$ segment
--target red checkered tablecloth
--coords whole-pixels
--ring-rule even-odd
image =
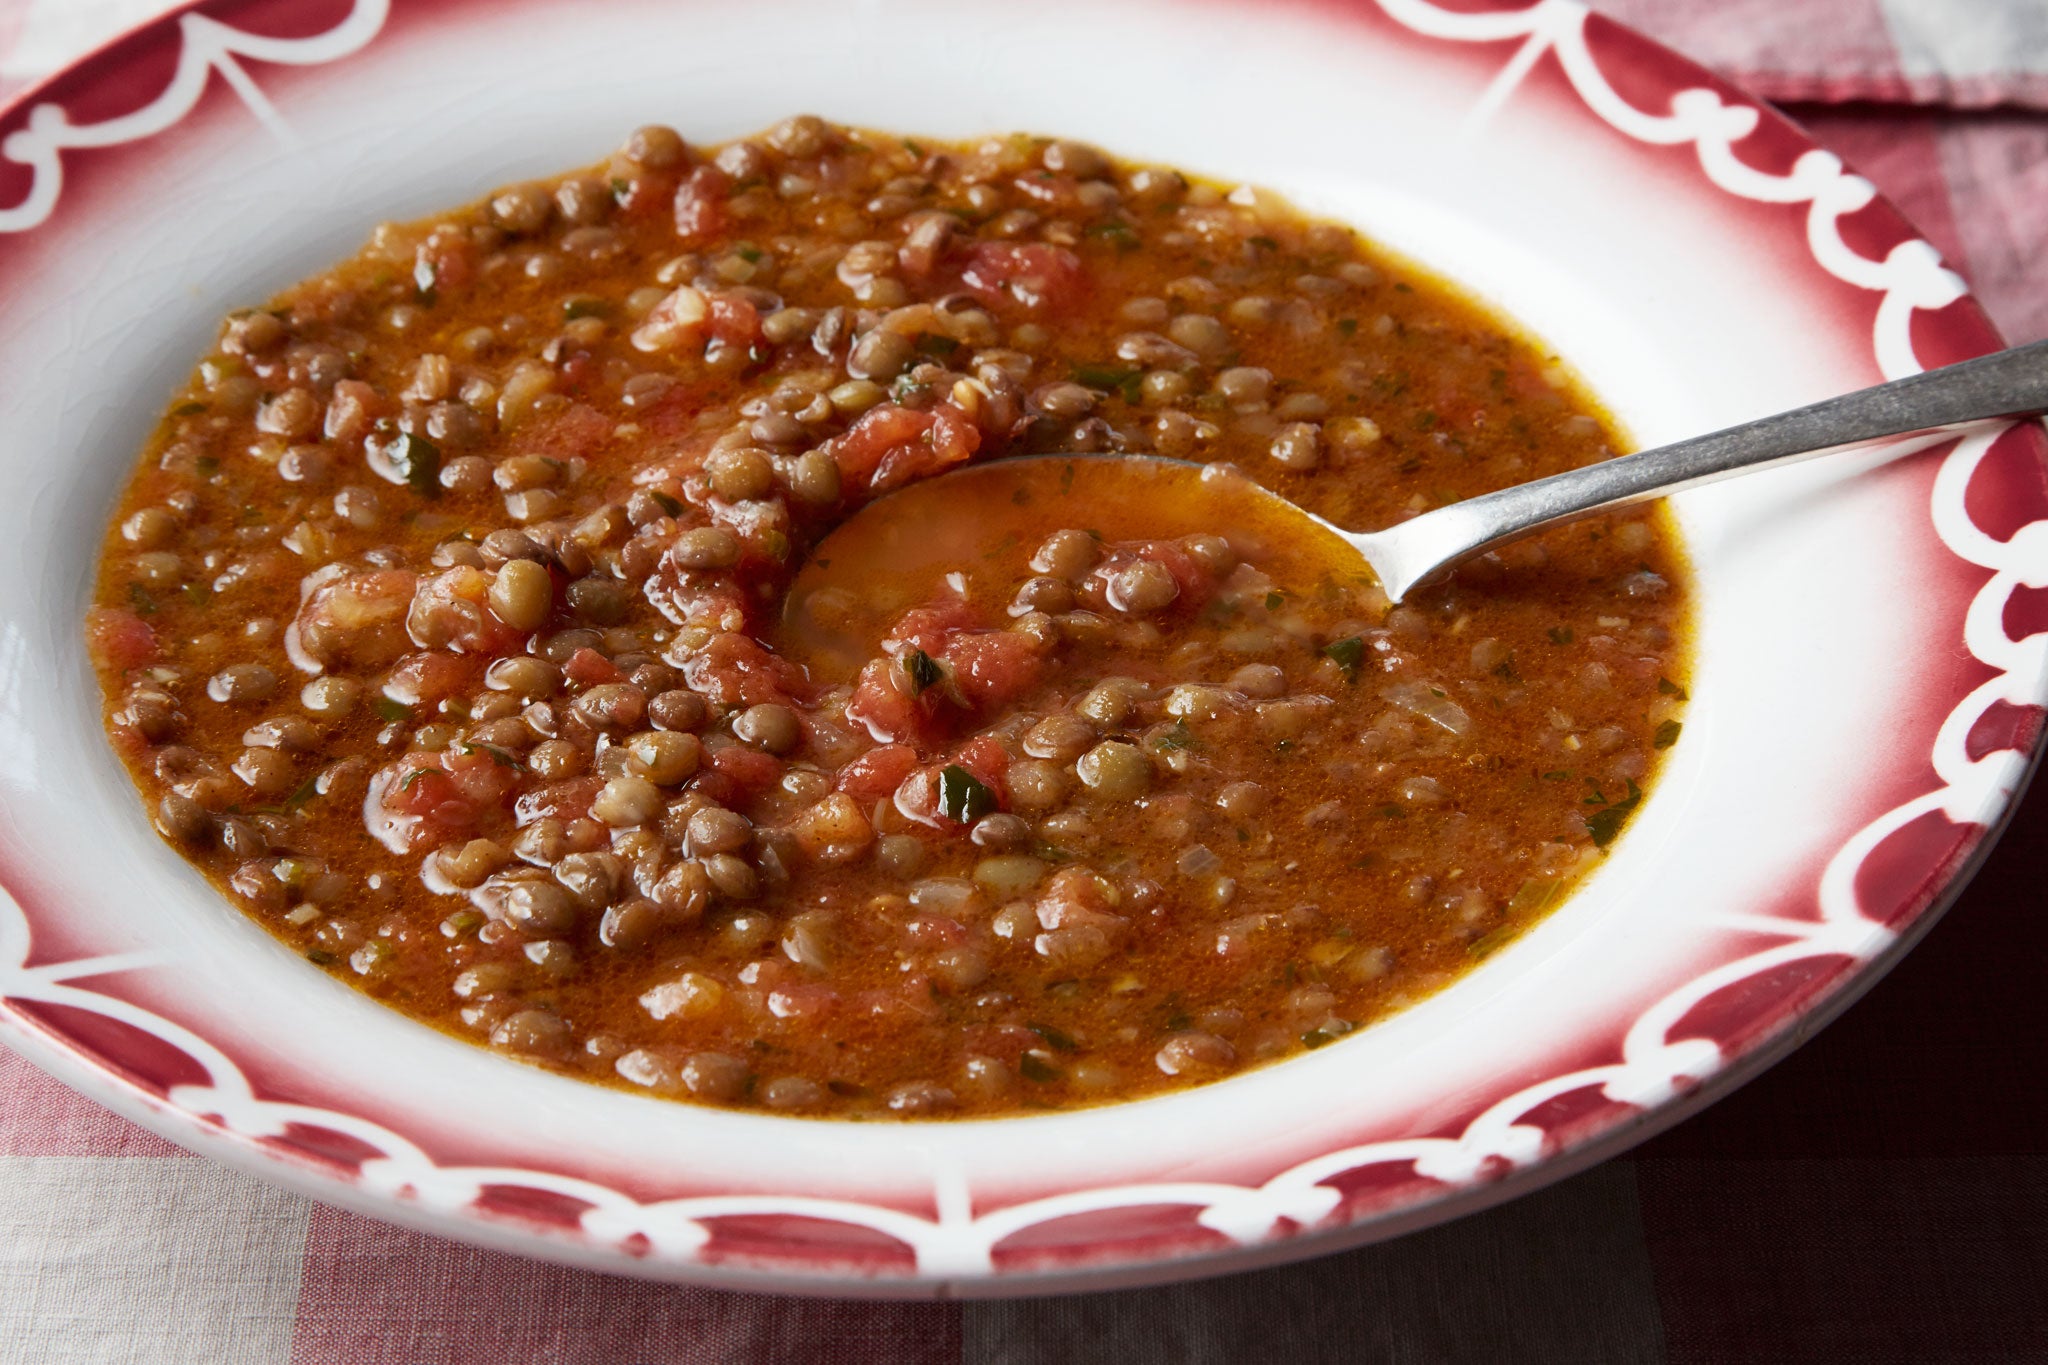
[[[406,1365],[652,1365],[656,1362],[886,1362],[1617,1361],[2048,1361],[2048,1009],[2043,1008],[2048,929],[2035,861],[2048,842],[2048,787],[2027,802],[1984,872],[1928,940],[1877,991],[1790,1060],[1696,1119],[1618,1160],[1517,1203],[1395,1242],[1290,1268],[1156,1290],[989,1304],[865,1304],[736,1294],[635,1282],[484,1252],[318,1206],[169,1147],[0,1051],[0,1362]],[[1608,0],[1604,8],[1772,98],[1873,179],[1968,277],[2012,341],[2048,337],[2048,0]],[[160,7],[164,0],[0,0],[0,98]]]

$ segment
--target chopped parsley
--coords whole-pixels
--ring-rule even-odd
[[[1327,644],[1320,652],[1335,663],[1343,674],[1347,682],[1356,682],[1364,657],[1364,644],[1361,637],[1353,636]]]
[[[911,681],[914,695],[920,695],[931,687],[944,681],[945,675],[943,667],[926,652],[920,649],[912,652],[903,659],[903,666]]]
[[[154,615],[159,609],[158,604],[140,583],[131,582],[128,586],[128,595],[130,603],[136,613],[141,616]]]
[[[605,300],[589,297],[575,297],[566,301],[563,307],[564,321],[573,321],[585,318],[603,317],[609,313],[611,307]]]
[[[386,721],[395,723],[410,720],[413,714],[411,707],[385,696],[379,696],[373,702],[373,709],[378,716]]]
[[[1660,676],[1658,683],[1658,689],[1660,694],[1673,696],[1682,701],[1688,699],[1688,695],[1685,689],[1668,678]]]
[[[409,432],[400,435],[387,452],[409,486],[423,497],[436,498],[440,495],[439,475],[441,466],[441,453],[435,445],[421,437]]]
[[[1032,1052],[1026,1052],[1020,1057],[1019,1067],[1020,1073],[1028,1080],[1038,1083],[1047,1083],[1059,1080],[1061,1075],[1060,1071]]]
[[[1070,1036],[1052,1026],[1037,1022],[1027,1022],[1026,1027],[1043,1039],[1050,1047],[1061,1052],[1072,1052],[1077,1050],[1078,1045]]]
[[[1575,638],[1575,632],[1569,627],[1558,627],[1549,629],[1548,636],[1553,643],[1561,646],[1572,643]]]
[[[1167,751],[1176,751],[1199,748],[1200,744],[1188,726],[1185,717],[1179,717],[1173,724],[1154,737],[1152,743],[1156,749]]]
[[[1631,779],[1627,784],[1627,796],[1606,806],[1587,818],[1587,828],[1596,845],[1604,849],[1615,839],[1627,817],[1640,803],[1642,793]]]
[[[675,498],[657,490],[650,490],[650,494],[656,503],[671,517],[678,517],[682,511],[682,504]]]
[[[1127,403],[1136,404],[1141,400],[1143,370],[1137,367],[1079,366],[1072,371],[1073,381],[1093,389],[1118,392]]]
[[[995,810],[997,803],[993,791],[965,768],[957,764],[945,766],[939,776],[939,814],[963,824],[970,824]]]
[[[1682,724],[1675,720],[1666,720],[1657,727],[1653,737],[1653,748],[1664,749],[1671,747],[1678,739],[1682,730]]]
[[[937,333],[923,333],[916,336],[915,347],[920,353],[941,358],[949,356],[959,349],[961,343],[955,338]]]

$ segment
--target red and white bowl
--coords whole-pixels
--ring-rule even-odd
[[[2034,758],[2048,673],[2048,442],[2038,424],[1990,426],[1961,440],[1821,462],[1688,494],[1677,505],[1700,582],[1697,676],[1683,744],[1603,870],[1553,917],[1441,995],[1325,1050],[1195,1091],[1100,1110],[988,1122],[856,1125],[719,1112],[602,1090],[519,1065],[415,1025],[313,970],[228,906],[153,833],[105,740],[79,625],[104,518],[165,396],[207,345],[217,318],[355,249],[373,222],[459,204],[500,183],[593,160],[634,124],[663,119],[704,141],[750,131],[802,107],[848,122],[952,136],[1024,127],[1280,189],[1471,285],[1547,339],[1647,446],[1994,348],[2000,340],[1932,249],[1837,158],[1704,71],[1566,0],[1303,0],[1032,0],[500,3],[477,0],[205,0],[81,62],[0,113],[0,624],[0,1027],[11,1044],[83,1092],[174,1140],[330,1202],[459,1238],[627,1273],[792,1292],[995,1295],[1132,1284],[1269,1264],[1393,1235],[1525,1192],[1619,1151],[1767,1066],[1878,978],[1940,914],[2009,810]]]

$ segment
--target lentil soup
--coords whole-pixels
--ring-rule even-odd
[[[231,318],[160,424],[109,528],[86,630],[113,740],[160,830],[241,909],[313,963],[419,1020],[556,1069],[666,1096],[819,1117],[998,1115],[1135,1098],[1323,1045],[1441,987],[1555,907],[1619,834],[1681,728],[1688,581],[1665,515],[1628,511],[1501,549],[1391,608],[1362,564],[1274,513],[1245,477],[1344,525],[1376,527],[1443,503],[1610,456],[1620,443],[1601,412],[1542,347],[1436,278],[1274,198],[1024,135],[956,147],[797,119],[716,149],[650,126],[602,165],[374,235],[363,253]],[[1196,480],[1113,458],[1015,462],[917,485],[965,462],[1034,451],[1166,456],[1240,471]]]

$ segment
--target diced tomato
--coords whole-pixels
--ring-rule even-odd
[[[754,795],[774,785],[780,778],[785,766],[782,760],[773,755],[742,745],[735,744],[724,747],[709,755],[708,763],[711,769],[727,778],[748,795]]]
[[[987,627],[987,617],[963,600],[953,598],[906,611],[886,638],[935,655],[944,651],[950,639],[958,632]]]
[[[742,629],[747,621],[746,600],[738,587],[728,578],[693,581],[683,576],[688,572],[666,564],[644,585],[648,600],[670,620],[679,625],[693,625],[728,631]]]
[[[717,236],[724,227],[727,217],[727,203],[731,188],[730,178],[715,166],[705,165],[694,169],[678,187],[674,200],[674,219],[678,237],[687,242],[705,241]]]
[[[1079,257],[1064,248],[1038,243],[983,242],[974,247],[962,277],[965,288],[993,307],[1010,301],[1037,312],[1058,313],[1071,308],[1085,294],[1087,283]]]
[[[942,402],[929,411],[920,411],[889,403],[872,408],[851,428],[826,446],[839,465],[843,479],[856,490],[880,491],[924,477],[969,460],[981,444],[981,432],[957,406]]]
[[[585,817],[591,804],[604,785],[602,777],[585,777],[562,782],[522,794],[515,803],[516,820],[521,826],[543,818],[552,818],[566,822]]]
[[[135,612],[122,608],[93,607],[88,613],[87,626],[89,650],[100,667],[122,671],[145,666],[155,661],[158,656],[159,646],[154,630]]]
[[[934,692],[924,696],[914,694],[900,659],[886,657],[870,661],[861,671],[853,695],[846,707],[846,717],[864,726],[875,739],[891,745],[898,741],[926,740],[940,697]]]
[[[393,852],[403,855],[439,844],[474,828],[486,814],[502,808],[516,781],[516,771],[486,752],[463,753],[453,749],[439,753],[411,753],[373,774],[365,800],[364,817],[369,832]]]
[[[715,636],[681,665],[686,684],[709,700],[722,705],[780,703],[809,690],[800,672],[790,662],[774,654],[752,638],[732,631]]]
[[[399,661],[386,677],[383,689],[386,696],[405,705],[414,707],[432,704],[470,688],[482,672],[483,656],[423,652],[409,655]]]
[[[761,320],[757,307],[745,299],[721,294],[712,296],[709,305],[710,331],[714,337],[727,344],[744,347],[753,345],[761,337]]]
[[[1007,803],[1006,773],[1010,763],[1010,756],[999,741],[990,735],[980,735],[962,744],[955,752],[951,761],[972,774],[995,794],[999,803]]]
[[[461,290],[469,285],[474,275],[474,248],[466,234],[457,229],[450,228],[437,230],[416,249],[413,281],[421,293]]]
[[[1036,684],[1043,674],[1044,648],[1035,638],[1008,631],[985,631],[958,635],[944,647],[941,657],[953,666],[953,681],[969,705],[984,712],[1022,694]]]
[[[580,690],[596,685],[623,681],[626,675],[608,659],[590,647],[578,648],[564,667],[564,672],[573,686]]]
[[[844,766],[837,780],[837,789],[863,802],[888,798],[917,767],[917,755],[911,747],[901,744],[885,744],[869,751]]]

